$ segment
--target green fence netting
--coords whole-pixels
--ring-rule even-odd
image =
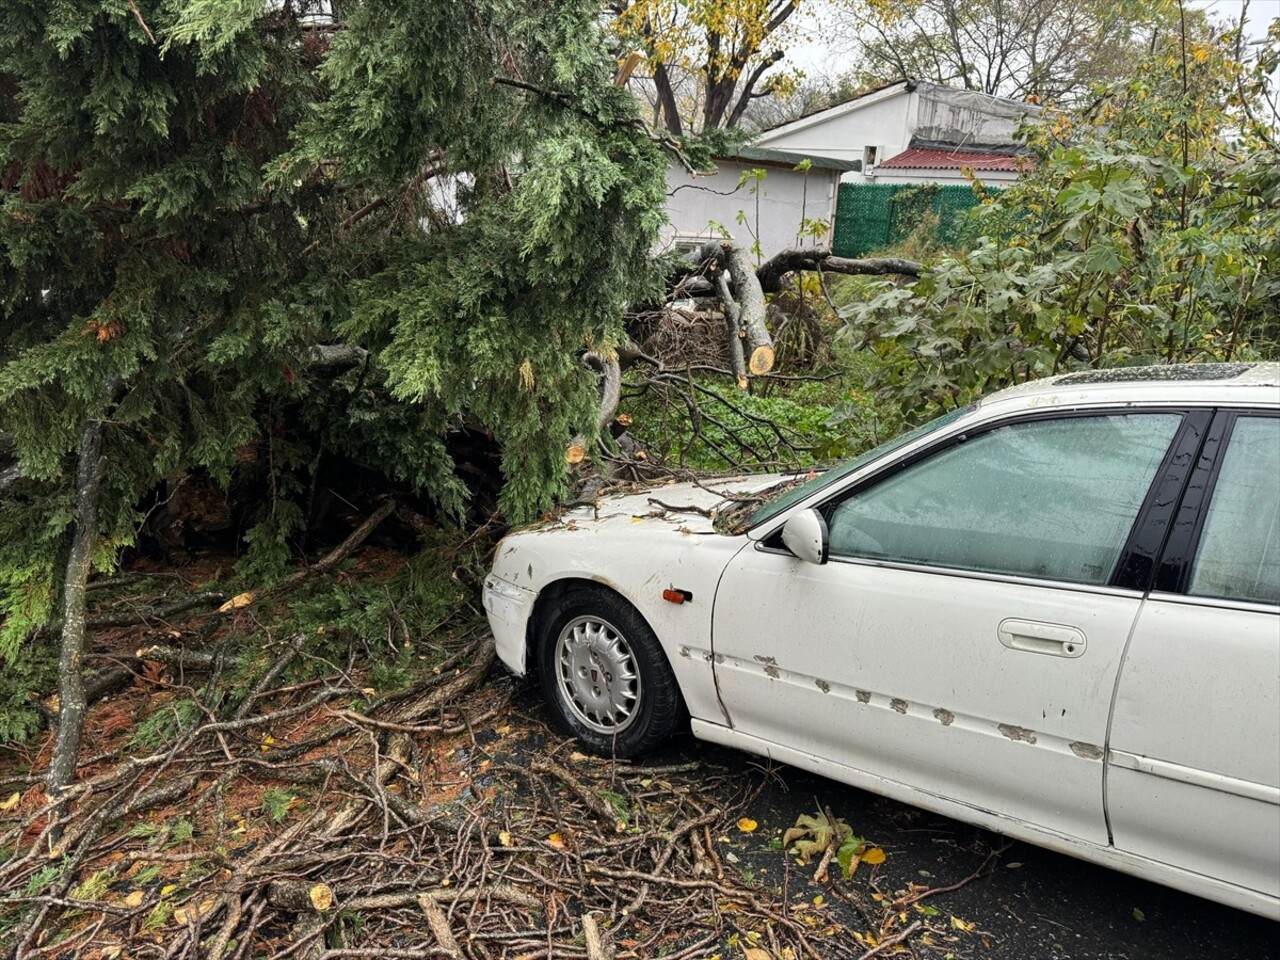
[[[953,185],[869,184],[842,183],[839,187],[834,228],[833,251],[837,256],[860,257],[874,250],[900,242],[916,228],[930,209],[936,216],[938,237],[943,243],[952,244],[958,241],[964,224],[964,213],[977,204],[994,189]]]

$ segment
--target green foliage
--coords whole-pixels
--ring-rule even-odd
[[[427,0],[341,3],[336,30],[309,30],[315,5],[212,0],[89,0],[75,4],[15,0],[0,8],[0,450],[11,442],[24,478],[0,492],[0,738],[19,738],[32,729],[21,704],[36,675],[13,664],[49,655],[26,639],[51,613],[67,545],[75,456],[86,419],[106,420],[97,566],[104,570],[137,534],[141,499],[165,478],[201,470],[222,486],[262,489],[239,572],[261,585],[279,578],[295,555],[319,455],[347,457],[435,500],[444,516],[461,516],[467,493],[445,448],[449,435],[463,427],[493,434],[504,449],[502,509],[517,521],[547,507],[566,485],[565,445],[594,427],[595,383],[577,355],[619,340],[623,307],[657,289],[649,258],[665,202],[665,156],[644,130],[634,98],[616,86],[596,3],[574,0],[530,6],[490,0],[460,5]],[[317,361],[313,347],[341,342],[366,350],[368,361],[333,367]]]
[[[273,823],[280,823],[287,817],[292,802],[297,798],[295,794],[289,791],[277,788],[269,788],[262,793],[262,806],[264,812]]]
[[[24,889],[25,895],[34,896],[40,893],[62,877],[67,867],[65,863],[51,864],[41,867],[28,881]]]
[[[846,309],[853,341],[876,352],[880,362],[874,385],[913,415],[960,404],[999,386],[1083,365],[1239,359],[1275,355],[1280,327],[1280,280],[1272,266],[1280,246],[1280,157],[1266,125],[1252,121],[1251,106],[1267,82],[1265,56],[1251,67],[1234,60],[1235,36],[1200,40],[1172,38],[1136,67],[1132,79],[1104,90],[1090,112],[1052,117],[1027,131],[1039,157],[1035,170],[998,197],[986,199],[979,218],[984,234],[970,252],[939,259],[914,285],[868,284],[869,298]]]
[[[187,728],[201,716],[200,706],[192,698],[184,697],[166,705],[138,723],[129,742],[129,746],[144,749],[154,749],[166,745],[178,732]]]

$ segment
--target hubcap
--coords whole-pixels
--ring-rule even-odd
[[[594,732],[605,734],[619,734],[633,722],[641,691],[641,682],[637,661],[626,639],[612,625],[596,617],[579,617],[566,624],[556,642],[555,657],[558,680],[566,702],[577,719]]]

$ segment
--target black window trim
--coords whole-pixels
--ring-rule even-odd
[[[1189,594],[1190,577],[1217,482],[1237,421],[1241,418],[1280,418],[1280,410],[1269,408],[1233,407],[1217,409],[1206,435],[1194,469],[1189,477],[1157,566],[1150,592],[1168,597],[1177,597],[1192,603],[1203,601],[1208,605],[1241,606],[1246,609],[1267,611],[1275,609],[1276,605],[1261,601],[1238,598],[1202,597]]]
[[[1210,408],[1195,408],[1188,411],[1173,439],[1145,497],[1108,584],[1147,593],[1152,585],[1178,510],[1215,418],[1215,411]]]
[[[1110,577],[1101,585],[1015,574],[997,573],[873,558],[831,556],[831,562],[866,564],[920,572],[1023,583],[1048,587],[1102,592],[1145,593],[1148,588],[1130,585],[1131,576],[1120,582],[1120,574],[1136,541],[1149,550],[1150,537],[1139,538],[1139,528],[1160,516],[1154,504],[1160,490],[1167,488],[1178,468],[1179,454],[1191,443],[1199,450],[1204,432],[1204,424],[1212,421],[1214,410],[1211,404],[1191,404],[1120,403],[1106,406],[1070,407],[1022,412],[984,422],[946,437],[863,477],[810,509],[817,509],[829,525],[835,508],[845,500],[911,467],[922,460],[996,429],[1026,423],[1100,416],[1177,415],[1182,418],[1146,493]],[[781,543],[781,533],[785,520],[754,545],[757,551],[793,556]],[[1181,469],[1188,476],[1194,454]],[[1188,424],[1193,422],[1200,427],[1200,433]],[[1179,486],[1180,492],[1187,479],[1184,475]]]

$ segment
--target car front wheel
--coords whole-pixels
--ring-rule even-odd
[[[596,754],[630,758],[662,743],[677,730],[683,719],[683,706],[676,681],[656,636],[638,612],[619,596],[603,589],[585,588],[567,592],[543,623],[538,650],[540,675],[544,693],[560,726]]]

